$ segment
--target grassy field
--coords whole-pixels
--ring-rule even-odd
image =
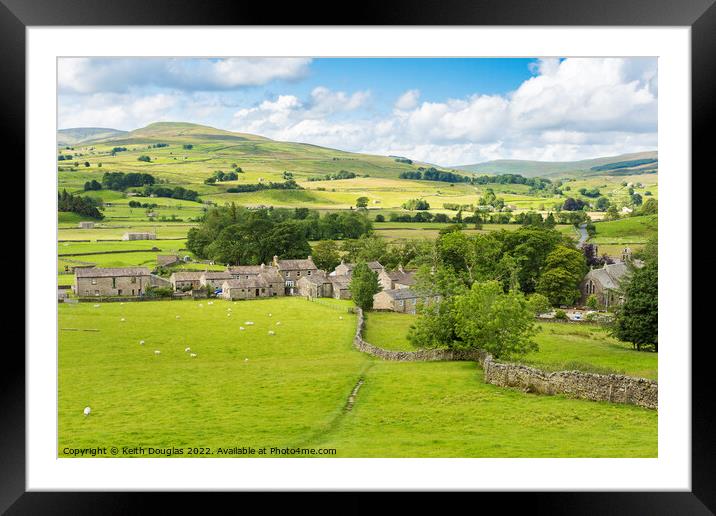
[[[579,370],[604,374],[622,374],[653,379],[658,379],[658,354],[654,353],[635,351],[631,345],[617,340],[610,336],[607,329],[599,325],[551,323],[545,322],[539,324],[540,330],[535,339],[539,345],[539,351],[528,354],[520,361],[549,371],[562,370]],[[414,323],[416,316],[391,312],[371,312],[366,315],[365,340],[377,346],[387,349],[401,351],[411,351],[416,349],[407,339],[408,328]]]
[[[645,243],[649,238],[657,233],[658,229],[658,215],[647,215],[643,216],[628,217],[612,221],[607,221],[595,223],[597,231],[596,236],[589,240],[591,242],[601,244],[618,244]]]
[[[70,159],[58,160],[58,188],[99,198],[114,205],[105,209],[106,215],[117,220],[146,220],[146,209],[127,207],[128,199],[118,192],[83,192],[84,182],[100,179],[105,172],[134,172],[149,173],[173,186],[181,186],[199,192],[202,200],[220,204],[231,202],[249,206],[266,205],[288,207],[303,206],[316,209],[347,209],[354,206],[358,197],[367,196],[371,208],[386,212],[400,210],[403,203],[412,198],[423,198],[429,202],[433,213],[444,212],[443,203],[476,204],[489,188],[518,210],[552,210],[569,195],[579,197],[579,187],[600,187],[604,194],[620,206],[628,201],[624,182],[631,182],[640,194],[650,190],[656,197],[657,175],[580,177],[569,185],[571,190],[560,196],[530,193],[527,185],[478,185],[399,179],[400,173],[431,165],[424,163],[401,163],[390,157],[351,153],[307,144],[274,141],[259,136],[235,133],[193,124],[167,122],[156,124],[108,139],[76,144],[72,149],[61,147],[57,153]],[[158,217],[176,217],[187,221],[201,215],[204,206],[200,203],[162,199],[145,200],[160,205],[154,211]],[[226,189],[236,185],[284,181],[284,172],[289,172],[304,190],[265,190],[256,192],[230,193]],[[233,164],[243,169],[237,180],[208,184],[203,182],[216,171],[230,172]],[[358,174],[354,179],[325,180],[326,174],[334,174],[344,170]],[[114,147],[126,147],[126,151],[111,154]],[[141,155],[150,156],[151,162],[138,161]],[[167,144],[161,148],[152,147],[158,143]],[[454,171],[470,176],[469,172]]]
[[[246,302],[184,301],[59,305],[59,456],[66,447],[116,446],[121,447],[211,447],[253,446],[332,447],[339,457],[655,457],[657,453],[657,412],[635,407],[534,395],[484,384],[481,371],[476,363],[387,363],[358,352],[351,345],[356,317],[346,311],[351,303],[328,300],[313,304],[296,297]],[[364,380],[351,411],[344,411],[346,400],[360,377]],[[93,408],[90,417],[81,414],[85,406]],[[193,358],[184,350],[187,346],[198,355]]]

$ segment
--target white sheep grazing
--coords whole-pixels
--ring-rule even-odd
[[[92,306],[96,307],[100,307],[100,304],[95,304]]]
[[[279,321],[275,324],[277,325],[281,325],[281,322]]]
[[[245,362],[248,362],[250,360],[247,358],[245,358]]]
[[[178,315],[176,315],[176,319],[179,319],[181,317]]]
[[[248,325],[252,325],[255,324],[251,321],[246,321],[245,324]]]
[[[190,347],[186,347],[184,351],[187,352],[191,351]]]
[[[121,322],[125,322],[125,318],[121,318],[120,320]]]
[[[269,330],[268,333],[270,335],[275,335],[275,332],[271,330]]]
[[[203,307],[203,304],[201,303],[200,302],[199,307]]]
[[[162,352],[159,350],[155,350],[154,353],[156,355],[158,355]]]
[[[268,313],[268,317],[272,317],[272,314],[270,313]]]
[[[195,353],[191,353],[190,356],[192,358],[194,358],[198,355]]]
[[[140,340],[139,343],[140,345],[144,345],[145,343],[145,341],[144,340]]]
[[[245,329],[242,325],[241,327],[240,325],[239,330],[243,331]]]
[[[85,416],[88,416],[90,414],[91,410],[89,406],[85,407],[83,412]]]
[[[343,317],[341,316],[339,316],[339,320],[343,320]]]
[[[206,304],[208,305],[213,305],[213,301],[212,303],[211,301]]]

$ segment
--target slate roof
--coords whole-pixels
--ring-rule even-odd
[[[407,288],[399,289],[386,290],[382,291],[395,300],[416,299],[422,297],[412,290]]]
[[[183,271],[181,272],[176,272],[172,273],[171,277],[176,281],[192,281],[199,280],[204,273],[204,271]]]
[[[229,273],[225,271],[207,271],[203,272],[200,276],[210,280],[219,279],[233,279],[233,276]]]
[[[144,267],[109,268],[103,268],[94,267],[90,268],[77,268],[74,270],[76,277],[81,278],[104,277],[120,277],[143,276],[149,276],[150,272],[148,268]]]
[[[179,256],[175,255],[157,255],[157,264],[160,266],[164,266],[178,262],[180,260]]]
[[[260,273],[265,270],[270,269],[264,265],[263,270],[261,265],[240,265],[238,266],[230,266],[227,271],[231,274],[236,275],[256,275]]]
[[[618,289],[620,284],[623,279],[629,272],[628,265],[624,262],[618,262],[613,264],[606,264],[605,267],[593,269],[587,273],[586,279],[591,279],[600,283],[604,289]],[[640,263],[634,264],[638,267],[644,264]]]
[[[306,281],[319,286],[332,281],[331,279],[325,275],[324,271],[317,271],[310,276],[306,275],[301,277],[298,281]]]
[[[366,263],[371,270],[378,272],[384,270],[384,266],[378,261],[371,261]],[[356,267],[357,263],[347,263],[343,262],[340,264],[347,268],[349,273],[351,273],[355,267]]]
[[[312,259],[290,259],[286,260],[277,260],[279,270],[298,270],[317,269],[317,267],[314,263]]]
[[[406,271],[394,270],[396,271],[386,272],[387,275],[393,282],[405,285],[412,285],[416,282],[415,275],[415,271]]]
[[[350,284],[350,278],[346,276],[329,276],[329,280],[333,285],[334,289],[342,290],[347,289]]]

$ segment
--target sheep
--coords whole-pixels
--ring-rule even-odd
[[[341,316],[339,316],[339,320],[343,320],[343,317]]]
[[[158,355],[162,352],[159,350],[155,350],[154,353],[156,355]]]
[[[96,307],[100,307],[100,304],[95,304],[93,305],[96,309]]]
[[[272,314],[270,313],[268,313],[268,317],[272,317]]]
[[[125,322],[125,318],[121,318],[120,320],[121,322]]]
[[[88,416],[90,414],[91,410],[89,406],[88,406],[86,407],[85,407],[83,412],[84,414],[84,416]]]
[[[176,315],[176,319],[179,319],[180,317],[180,315]]]
[[[144,345],[145,343],[145,341],[144,340],[140,340],[139,343],[140,345]]]
[[[243,331],[245,329],[242,325],[241,327],[240,325],[239,330]]]
[[[269,330],[268,333],[270,335],[275,335],[275,332],[271,330]]]
[[[191,351],[190,347],[186,347],[184,351],[187,352]]]
[[[252,325],[255,324],[251,321],[246,321],[245,324],[248,325]]]
[[[247,358],[245,358],[245,362],[248,362],[250,360]]]
[[[279,320],[276,324],[277,326],[280,325],[281,325],[281,323]]]
[[[190,357],[193,358],[197,357],[197,354],[196,353],[192,353],[191,352]]]

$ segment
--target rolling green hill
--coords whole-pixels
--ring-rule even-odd
[[[60,129],[57,133],[57,140],[58,146],[65,146],[78,144],[87,141],[116,137],[117,137],[127,133],[124,131],[108,128],[69,128],[67,129]]]
[[[635,175],[656,170],[658,166],[658,154],[656,150],[646,152],[635,153],[577,161],[553,162],[521,160],[495,160],[477,164],[458,166],[452,168],[459,170],[483,174],[519,174],[527,177],[548,176],[564,177],[569,176],[573,177],[599,175]],[[641,164],[640,161],[649,161]]]

